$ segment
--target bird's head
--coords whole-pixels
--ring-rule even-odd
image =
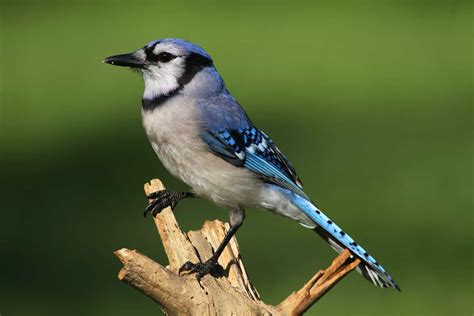
[[[212,58],[204,49],[197,45],[181,39],[161,39],[148,43],[143,47],[131,53],[112,56],[106,58],[104,62],[112,65],[129,67],[141,72],[144,78],[145,86],[144,99],[152,100],[154,98],[173,95],[181,91],[196,78],[196,75],[206,70],[207,76],[201,76],[200,81],[209,81],[211,88],[217,83],[211,81],[222,81],[214,68]],[[203,84],[196,84],[202,88]]]

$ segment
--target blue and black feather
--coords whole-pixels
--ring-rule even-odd
[[[200,135],[206,144],[207,143],[212,152],[219,156],[226,161],[238,167],[244,167],[258,174],[264,181],[278,185],[291,191],[305,198],[308,198],[302,189],[302,184],[290,162],[281,152],[270,138],[264,133],[260,131],[255,127],[251,126],[246,128],[207,130]]]
[[[376,285],[382,287],[390,287],[399,288],[382,266],[347,234],[314,205],[303,191],[301,182],[290,162],[281,152],[270,138],[264,133],[251,125],[246,128],[207,130],[201,134],[202,138],[208,145],[212,152],[235,166],[246,168],[254,172],[267,182],[290,191],[284,191],[292,202],[317,225],[315,231],[330,243],[333,248],[340,252],[345,248],[351,249],[349,250],[363,261],[358,268],[362,275]]]

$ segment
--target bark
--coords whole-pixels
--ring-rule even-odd
[[[194,275],[179,275],[178,270],[186,261],[203,262],[209,258],[222,240],[230,225],[217,220],[205,222],[201,230],[185,233],[180,229],[171,209],[166,207],[154,220],[155,224],[162,241],[169,263],[166,268],[137,251],[124,248],[116,251],[115,254],[124,265],[119,273],[118,278],[156,301],[167,315],[301,315],[333,287],[339,281],[360,263],[359,259],[354,259],[348,250],[341,253],[326,270],[320,270],[299,290],[291,294],[277,306],[268,305],[262,301],[256,289],[252,286],[245,269],[239,250],[237,240],[233,237],[219,259],[219,263],[224,269],[224,274],[217,278],[207,275],[198,282]],[[155,178],[145,185],[145,192],[149,193],[164,189],[163,184]]]

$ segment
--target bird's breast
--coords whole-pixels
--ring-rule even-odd
[[[200,117],[194,102],[188,99],[176,97],[153,109],[142,109],[142,122],[145,130],[150,141],[157,144],[161,144],[169,142],[176,142],[179,138],[186,137],[191,137],[199,134],[199,129],[198,122]]]
[[[142,110],[143,125],[154,150],[166,169],[173,175],[193,188],[194,192],[201,196],[207,197],[219,205],[233,206],[245,204],[243,199],[250,199],[257,194],[261,185],[254,174],[245,168],[238,168],[220,158],[212,153],[200,137],[201,129],[199,115],[195,106],[192,102],[184,102],[177,103],[167,103],[150,111]]]
[[[200,137],[199,115],[194,102],[183,98],[173,98],[177,100],[171,100],[151,110],[142,110],[142,117],[143,125],[152,146],[154,150],[166,169],[176,177],[188,184],[192,186],[196,179],[195,172],[195,165],[193,162],[197,158],[207,153],[206,146]]]

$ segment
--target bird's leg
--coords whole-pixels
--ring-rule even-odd
[[[182,199],[192,197],[196,197],[195,193],[189,192],[173,192],[165,190],[153,192],[147,195],[147,199],[148,198],[153,200],[149,203],[144,212],[144,216],[145,218],[150,211],[154,217],[159,213],[165,208],[169,206],[173,209]]]
[[[213,255],[206,261],[202,263],[193,263],[188,261],[179,269],[179,273],[196,273],[196,277],[199,281],[204,275],[210,274],[215,277],[222,275],[223,269],[218,263],[218,259],[227,245],[230,240],[242,224],[244,220],[245,216],[245,212],[243,208],[232,208],[230,211],[230,228],[229,230]]]

